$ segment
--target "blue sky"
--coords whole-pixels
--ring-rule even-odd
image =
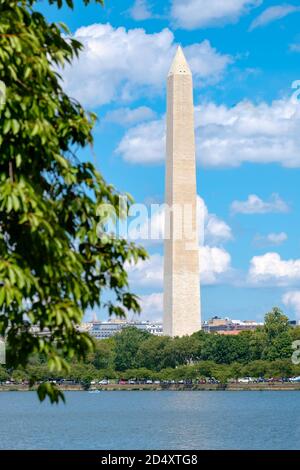
[[[92,159],[108,181],[112,182],[119,190],[131,193],[137,202],[164,201],[164,126],[166,74],[177,46],[181,44],[193,70],[197,153],[197,173],[198,191],[206,211],[204,246],[202,250],[202,309],[205,320],[214,315],[261,320],[266,311],[277,305],[281,306],[291,318],[300,318],[300,202],[299,197],[300,163],[300,99],[294,93],[300,85],[300,1],[225,0],[174,0],[157,2],[144,0],[109,0],[104,8],[94,4],[84,8],[80,0],[75,0],[75,11],[42,5],[38,6],[50,21],[64,21],[86,48],[77,62],[63,72],[66,90],[89,109],[97,112],[99,119],[95,132],[95,157],[86,149],[81,158]],[[142,296],[143,318],[160,319],[162,309],[162,246],[158,243],[147,246],[151,256],[149,261],[130,272],[132,288]],[[104,312],[98,311],[98,318],[105,318]]]

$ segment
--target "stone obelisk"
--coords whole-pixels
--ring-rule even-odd
[[[199,258],[196,205],[196,174],[193,94],[192,74],[182,50],[179,46],[168,75],[167,86],[167,119],[165,204],[166,202],[164,257],[164,335],[177,336],[189,335],[201,329]]]

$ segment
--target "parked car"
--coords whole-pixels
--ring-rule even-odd
[[[127,381],[123,379],[121,379],[117,382],[122,385],[128,384],[127,383]]]
[[[105,379],[103,379],[99,381],[99,384],[102,385],[108,385],[109,384],[109,380]]]
[[[57,384],[62,385],[74,385],[80,382],[76,381],[78,380],[66,379],[59,379],[58,381],[57,379]]]
[[[132,385],[137,383],[136,380],[132,379],[131,378],[128,382],[128,384],[132,384]]]
[[[161,383],[160,380],[156,380],[155,379],[154,384],[160,384]]]
[[[290,378],[290,382],[295,383],[296,383],[300,382],[300,376],[296,376],[298,377],[294,377]]]
[[[250,382],[249,377],[245,377],[243,378],[238,378],[238,383],[246,383],[248,384]]]
[[[213,377],[212,377],[208,379],[208,383],[213,384],[218,384],[221,382]]]
[[[146,380],[146,384],[153,384],[153,381],[151,379],[147,379],[149,380]]]

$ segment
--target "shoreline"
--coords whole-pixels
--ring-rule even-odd
[[[244,384],[233,383],[229,384],[194,384],[190,385],[172,384],[169,385],[147,384],[140,385],[140,384],[133,385],[127,384],[122,385],[116,384],[103,385],[93,386],[88,389],[79,384],[77,385],[72,385],[58,386],[59,390],[64,391],[93,391],[97,390],[102,391],[300,391],[300,383],[280,383]],[[31,387],[21,384],[11,384],[7,385],[3,383],[0,387],[0,392],[16,391],[25,392],[37,390],[37,386]]]

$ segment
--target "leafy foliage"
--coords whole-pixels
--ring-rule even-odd
[[[137,354],[140,348],[144,341],[151,338],[150,334],[144,331],[139,330],[133,327],[128,327],[123,330],[121,334],[118,334],[115,338],[115,358],[114,365],[117,370],[122,371],[133,368],[138,367],[138,361]]]
[[[57,68],[71,62],[81,51],[81,43],[64,35],[69,33],[65,25],[48,23],[42,14],[33,10],[35,1],[0,0],[0,79],[6,86],[6,103],[0,110],[0,334],[6,335],[8,346],[7,359],[10,366],[25,366],[33,353],[43,354],[47,359],[49,369],[58,373],[69,370],[69,362],[73,357],[82,358],[94,345],[87,334],[78,332],[77,327],[85,310],[100,305],[102,292],[107,289],[115,293],[115,298],[105,304],[110,314],[124,316],[127,310],[139,311],[138,298],[129,291],[125,263],[147,257],[144,250],[123,240],[110,238],[102,241],[97,237],[103,226],[99,205],[105,203],[114,206],[117,216],[122,217],[128,208],[121,204],[121,195],[107,183],[91,163],[79,161],[76,150],[92,144],[92,129],[97,116],[85,112],[80,104],[66,95],[62,88]],[[39,388],[39,396],[42,401],[48,395],[53,402],[61,398],[50,383]],[[32,325],[48,333],[43,337],[36,337],[32,331]],[[60,7],[65,3],[61,0],[48,0]],[[73,7],[72,0],[65,0],[68,6]]]
[[[292,340],[300,338],[300,327],[291,328],[288,323],[288,318],[276,307],[270,312],[266,314],[264,327],[253,331],[245,331],[235,336],[228,336],[216,334],[209,334],[199,331],[190,336],[186,336],[181,338],[159,337],[148,334],[131,327],[124,329],[121,333],[110,339],[111,359],[114,354],[114,370],[121,371],[136,368],[144,368],[154,371],[160,371],[166,368],[173,369],[185,365],[193,364],[202,361],[223,365],[235,364],[239,371],[238,363],[242,365],[265,360],[270,361],[290,359],[292,354]],[[104,351],[104,344],[100,345]]]
[[[126,328],[112,338],[101,340],[95,340],[95,350],[88,355],[83,362],[78,362],[75,358],[71,361],[69,373],[53,371],[50,375],[44,356],[37,356],[31,357],[29,365],[24,369],[10,370],[0,369],[0,381],[4,381],[11,377],[15,379],[27,379],[31,376],[35,376],[37,381],[45,381],[52,379],[68,379],[89,385],[92,380],[99,380],[104,378],[115,379],[149,379],[169,380],[196,379],[207,377],[214,377],[224,383],[228,379],[236,379],[243,376],[260,377],[284,377],[300,375],[300,365],[293,364],[291,360],[291,344],[293,340],[300,338],[300,327],[293,328],[289,326],[283,313],[275,308],[265,316],[265,326],[255,331],[242,332],[236,336],[224,336],[217,334],[211,334],[200,331],[192,335],[180,338],[156,337],[132,327]],[[268,337],[270,330],[272,341]]]

